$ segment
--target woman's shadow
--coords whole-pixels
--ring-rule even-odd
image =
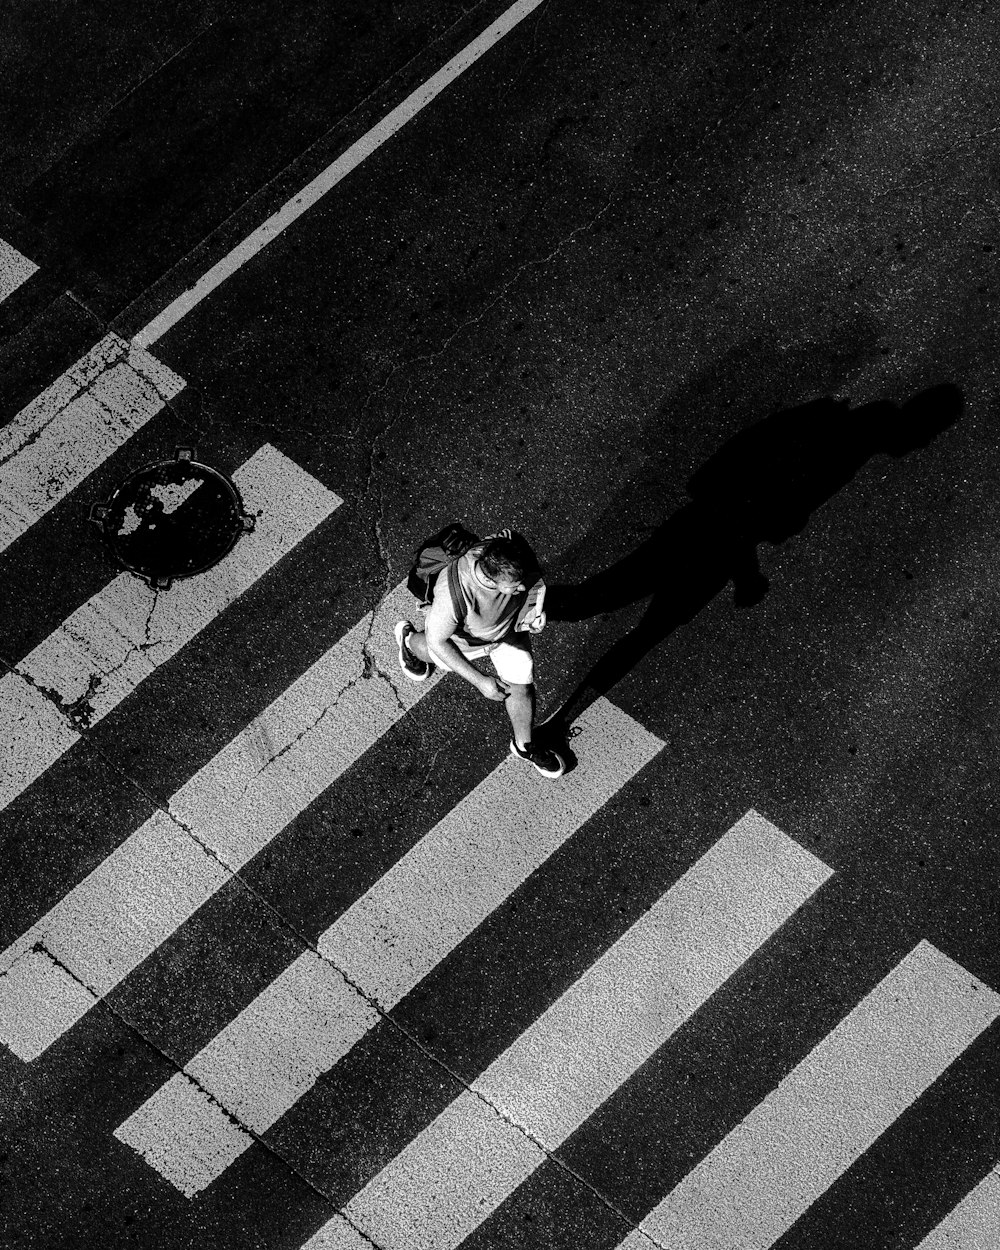
[[[546,611],[550,621],[576,621],[604,614],[649,597],[650,601],[640,622],[606,651],[544,725],[545,740],[564,749],[573,765],[570,725],[598,696],[607,694],[643,656],[680,625],[690,620],[731,580],[736,606],[749,607],[759,602],[769,590],[756,551],[761,542],[777,545],[802,530],[813,512],[851,481],[868,460],[879,453],[898,458],[928,443],[960,418],[964,402],[958,386],[942,383],[902,404],[875,403],[852,409],[846,402],[825,398],[768,416],[732,437],[695,472],[686,486],[692,502],[681,507],[626,556],[576,585],[552,584],[547,593]]]

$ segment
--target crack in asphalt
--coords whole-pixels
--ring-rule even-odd
[[[53,704],[59,712],[65,716],[74,730],[80,733],[80,727],[74,710],[81,699],[85,700],[91,698],[96,690],[99,679],[92,677],[87,689],[79,699],[68,703],[57,690],[44,684],[22,669],[17,665],[7,665],[11,674],[23,680],[26,684]]]
[[[346,684],[337,694],[332,703],[326,704],[315,719],[286,744],[268,758],[244,787],[239,798],[244,798],[253,784],[282,757],[293,748],[318,726],[332,709],[336,707],[343,695],[357,683],[356,677]]]
[[[193,1084],[236,1126],[264,1148],[320,1196],[331,1202],[330,1197],[288,1158],[245,1123],[179,1062],[143,1032],[141,1028],[108,1002],[106,997],[96,991],[45,946],[44,942],[38,941],[29,949],[44,954],[69,977],[94,997],[95,1005],[100,1005],[146,1046],[155,1052],[170,1066]],[[273,904],[241,876],[240,872],[229,867],[209,845],[168,806],[161,804],[123,770],[119,770],[142,793],[161,810],[207,854],[218,863],[231,878],[236,879],[273,918],[278,926],[331,967],[353,991],[372,1007],[381,1018],[389,1018],[374,1000],[365,995],[351,978],[322,954]],[[354,1222],[337,1207],[336,1212],[355,1228]],[[9,969],[0,971],[0,977],[7,975]],[[371,1241],[359,1227],[358,1232]]]
[[[604,1195],[590,1182],[546,1147],[531,1131],[510,1116],[441,1059],[390,1014],[394,1006],[386,1008],[313,943],[300,934],[280,913],[275,912],[276,919],[282,924],[338,975],[379,1017],[381,1022],[393,1029],[408,1043],[417,1049],[423,1058],[483,1104],[499,1118],[533,1144],[544,1157],[589,1191],[611,1212],[634,1230],[639,1226]],[[278,1151],[273,1151],[288,1167],[297,1172],[295,1166]],[[339,1207],[339,1213],[355,1227],[353,1222]]]
[[[200,1082],[160,1046],[146,1036],[143,1031],[76,974],[41,941],[37,941],[30,948],[31,952],[45,955],[53,964],[94,997],[95,1005],[99,1005],[142,1044],[160,1057],[167,1064],[193,1084],[229,1121],[259,1144],[320,1196],[329,1201],[329,1197],[305,1175],[258,1134],[236,1116]],[[9,969],[0,971],[0,978],[8,975]]]
[[[17,664],[9,666],[11,672],[21,678],[31,687],[50,701],[69,721],[74,730],[82,735],[93,727],[95,711],[92,701],[97,692],[105,683],[125,666],[134,655],[147,652],[158,646],[164,646],[164,639],[151,639],[152,620],[158,604],[160,591],[153,587],[153,597],[144,624],[144,637],[142,641],[131,644],[122,659],[109,668],[91,672],[85,690],[73,700],[68,700],[54,687],[46,686]],[[90,641],[86,636],[73,631],[65,621],[61,627],[67,637],[78,644],[83,653],[90,649]]]
[[[181,831],[189,836],[208,857],[218,864],[227,875],[241,880],[238,870],[233,869],[209,843],[170,806],[169,800],[165,803],[160,802],[153,796],[146,794],[150,801],[170,819]],[[133,781],[140,793],[146,793],[144,787]]]
[[[996,133],[1000,130],[1000,126],[994,126],[994,127],[961,137],[953,144],[945,148],[941,149],[940,155],[946,155],[976,142],[980,139]]]
[[[555,6],[553,0],[540,4],[530,18],[524,20],[523,25],[525,30],[529,28],[529,23],[532,31],[531,45],[520,60],[520,74],[510,74],[509,81],[504,81],[499,85],[495,99],[497,107],[502,106],[519,83],[519,79],[533,58],[537,56],[539,39],[542,22],[550,16],[551,11]]]
[[[155,1050],[176,1067],[176,1074],[183,1076],[194,1087],[234,1125],[248,1136],[266,1146],[262,1136],[228,1109],[201,1081],[184,1067],[178,1067],[175,1061],[166,1056],[159,1048],[152,1046]],[[147,1039],[143,1038],[148,1044],[152,1045]]]
[[[50,960],[54,965],[74,982],[87,991],[95,999],[95,1004],[102,1001],[102,996],[90,985],[79,976],[46,945],[44,941],[39,939],[32,944],[27,953],[42,954]],[[0,975],[7,975],[11,969],[7,968]],[[14,960],[16,964],[20,960]]]
[[[71,289],[67,289],[65,292],[66,297],[72,301],[77,307],[101,326],[106,336],[109,330],[109,324],[77,294]]]
[[[385,1007],[342,968],[319,949],[318,943],[311,941],[269,900],[243,878],[239,872],[230,868],[190,829],[169,810],[169,815],[234,878],[239,882],[272,917],[277,926],[330,967],[359,998],[375,1012],[381,1022],[396,1032],[428,1062],[481,1102],[508,1125],[527,1139],[549,1160],[593,1194],[606,1208],[632,1228],[639,1227],[584,1177],[550,1151],[524,1126],[508,1115],[443,1060],[439,1058],[414,1034],[391,1015],[392,1007]],[[279,1150],[248,1126],[190,1072],[143,1034],[140,1029],[112,1008],[108,1007],[119,1019],[176,1070],[186,1077],[222,1111],[230,1121],[265,1148],[322,1197],[330,1200],[328,1195]],[[372,1240],[338,1207],[337,1212],[368,1241]],[[107,1006],[106,1000],[97,996],[99,1000]],[[81,981],[90,992],[95,992]]]
[[[153,596],[144,623],[143,640],[130,645],[122,659],[110,668],[91,675],[88,691],[70,706],[75,709],[73,713],[82,732],[92,727],[94,709],[90,706],[90,702],[100,685],[106,682],[125,667],[134,655],[146,654],[155,648],[165,646],[165,640],[161,638],[153,640],[151,634],[153,618],[159,603],[160,589],[152,586]]]
[[[316,728],[331,711],[336,708],[345,695],[362,681],[377,677],[385,682],[393,692],[399,709],[403,714],[409,710],[399,695],[398,689],[390,676],[378,663],[375,657],[368,648],[374,631],[374,619],[376,614],[373,613],[368,635],[362,644],[361,655],[362,668],[360,672],[345,683],[336,693],[331,702],[325,704],[318,716],[282,747],[271,755],[257,771],[241,792],[241,799],[261,775]]]
[[[391,555],[386,545],[382,531],[382,527],[385,519],[385,508],[386,492],[383,486],[379,492],[379,504],[374,523],[374,528],[380,557],[385,568],[385,577],[383,593],[383,598],[387,597],[392,587],[392,574]],[[370,465],[370,475],[372,470]]]
[[[372,439],[366,481],[359,494],[367,499],[372,493],[372,485],[378,471],[378,467],[387,457],[387,453],[380,446],[393,430],[406,416],[405,402],[413,383],[400,403],[397,413]],[[392,588],[392,563],[391,554],[385,542],[383,531],[386,508],[386,489],[380,485],[373,526],[379,557],[385,569],[383,598],[388,596]],[[395,370],[385,380],[381,386],[369,392],[362,404],[362,424],[366,419],[374,398],[386,389]],[[371,638],[371,631],[374,627],[374,618],[365,645],[366,650]]]
[[[36,442],[62,414],[70,406],[89,393],[106,372],[128,357],[128,344],[123,340],[113,345],[114,354],[108,359],[104,359],[94,376],[86,380],[82,380],[69,398],[58,406],[45,420],[10,451],[0,455],[0,468],[2,468]],[[76,366],[71,366],[32,402],[36,403]],[[109,411],[99,400],[95,400],[101,407]],[[81,360],[91,353],[87,352]],[[96,318],[103,327],[103,322]]]
[[[596,1194],[596,1190],[563,1163],[554,1157],[522,1126],[517,1124],[496,1107],[483,1095],[475,1090],[446,1064],[431,1054],[428,1049],[397,1022],[373,999],[368,997],[346,974],[301,935],[290,922],[242,878],[239,872],[229,867],[212,848],[165,803],[158,800],[132,776],[113,761],[101,750],[114,769],[119,772],[157,808],[194,840],[199,847],[222,867],[227,874],[235,878],[273,914],[282,926],[293,933],[322,959],[392,1027],[399,1031],[430,1062],[450,1076],[460,1087],[469,1091],[482,1101],[497,1115],[534,1143],[546,1156]],[[43,942],[38,942],[31,949],[44,954],[58,967],[90,993],[126,1028],[164,1059],[169,1065],[181,1073],[235,1125],[277,1158],[315,1192],[328,1201],[329,1197],[297,1167],[235,1115],[183,1066],[178,1064],[136,1026],[98,994],[45,946]],[[554,249],[544,257],[523,263],[494,299],[475,316],[468,319],[456,328],[437,351],[397,363],[380,386],[369,393],[364,402],[363,408],[366,413],[376,396],[384,393],[399,372],[412,366],[419,366],[437,359],[447,351],[462,333],[481,322],[508,294],[528,269],[544,266],[554,260],[573,239],[583,231],[592,228],[611,205],[611,199],[589,222],[576,228],[558,242]],[[266,763],[262,772],[320,722],[330,709],[358,681],[376,676],[387,683],[393,692],[402,711],[407,710],[391,677],[377,662],[370,649],[375,623],[373,614],[367,637],[362,647],[363,659],[362,674],[347,683],[337,695],[335,702],[322,711],[316,721],[277,753]],[[12,670],[50,699],[72,722],[75,728],[87,729],[92,712],[86,710],[101,680],[101,674],[92,674],[86,693],[69,704],[54,691],[36,682],[27,674],[13,667]],[[0,458],[0,467],[26,447],[33,444],[66,407],[88,391],[105,372],[127,355],[127,343],[119,354],[105,364],[95,377],[80,387],[69,400],[35,431],[12,454]],[[386,591],[390,590],[391,576],[391,559],[383,534],[386,492],[380,489],[378,511],[374,525],[375,536],[380,557],[386,569]],[[174,59],[182,54],[212,27],[207,27],[182,48],[172,55],[112,105],[108,112],[112,112]],[[373,449],[369,464],[368,492],[376,472],[376,457],[378,445],[406,415],[402,409],[373,440]],[[151,623],[156,601],[155,597],[146,624],[144,642],[134,645],[126,659],[103,675],[106,679],[115,672],[137,651],[145,650],[155,645],[150,638]],[[338,1205],[335,1212],[376,1250],[384,1249],[368,1234]],[[74,301],[109,332],[109,326],[71,292],[66,292]],[[159,395],[161,403],[181,425],[187,425],[166,397]],[[435,752],[420,787],[422,789],[433,770],[442,749]],[[297,156],[272,182],[277,180],[312,148],[314,143]],[[252,195],[226,221],[230,220],[266,188],[269,183]],[[188,255],[198,250],[216,230],[212,230]],[[474,4],[458,21],[464,20],[479,6]],[[613,1206],[597,1193],[598,1198],[613,1211]],[[343,125],[346,119],[342,117],[330,131]],[[412,380],[403,400],[412,392],[413,384]],[[632,1221],[617,1211],[627,1224],[632,1225]],[[362,105],[358,105],[346,117],[350,117]],[[540,17],[535,22],[535,41]],[[153,285],[137,298],[143,299]],[[361,104],[365,103],[376,92],[372,92]],[[386,85],[382,82],[376,90]]]
[[[381,1243],[377,1242],[367,1233],[344,1211],[343,1207],[338,1207],[336,1213],[343,1220],[367,1243],[375,1250],[387,1250]]]
[[[82,734],[90,728],[92,723],[94,712],[92,701],[100,688],[104,679],[97,673],[92,673],[89,677],[87,686],[83,693],[71,702],[65,704],[64,710],[76,730]]]
[[[227,1120],[278,1160],[312,1190],[327,1201],[332,1202],[329,1196],[290,1160],[235,1114],[183,1065],[179,1063],[146,1035],[139,1026],[132,1022],[80,977],[43,942],[39,939],[30,948],[30,952],[43,955],[72,981],[84,989],[124,1028],[194,1086]],[[384,1250],[347,1216],[335,1203],[335,1213],[347,1222],[377,1250]],[[4,968],[0,973],[0,979],[7,976],[10,970]]]
[[[390,673],[380,666],[374,655],[368,650],[374,628],[373,622],[369,635],[362,647],[368,670],[362,675],[369,680],[373,674],[387,685],[395,698],[397,707],[403,715],[410,710],[401,697],[397,686]]]
[[[442,346],[434,351],[397,361],[381,383],[368,394],[363,402],[362,411],[366,414],[375,398],[386,391],[398,373],[438,360],[448,350],[456,339],[468,329],[478,324],[496,307],[500,304],[528,270],[542,267],[552,262],[581,233],[591,230],[609,210],[615,198],[613,193],[601,208],[587,221],[576,227],[557,242],[546,256],[523,262],[501,289],[478,313],[462,322],[445,340]],[[403,416],[402,411],[373,439],[373,452],[370,461],[368,482],[365,489],[367,494],[373,474],[376,445]],[[400,402],[401,408],[405,402],[405,396]]]

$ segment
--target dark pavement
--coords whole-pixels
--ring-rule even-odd
[[[0,556],[6,591],[0,662],[11,670],[118,572],[86,514],[133,470],[186,444],[227,475],[269,442],[344,503],[0,812],[0,947],[13,942],[128,839],[404,579],[419,540],[453,518],[484,535],[509,524],[530,538],[547,572],[549,625],[536,644],[540,709],[556,739],[603,696],[665,745],[552,854],[222,1175],[189,1199],[112,1134],[493,771],[507,752],[506,716],[453,676],[431,691],[40,1057],[26,1063],[0,1045],[0,1243],[15,1247],[298,1248],[426,1128],[751,808],[834,870],[834,877],[463,1242],[463,1250],[612,1250],[923,938],[997,993],[1000,480],[997,190],[1000,180],[999,15],[987,0],[567,4],[548,0],[319,202],[148,348],[187,383],[158,415]],[[127,339],[505,10],[504,3],[175,3],[144,11],[109,0],[95,6],[14,4],[1,45],[12,69],[0,93],[0,235],[41,268],[0,306],[1,417],[8,421],[108,332]],[[912,1250],[1000,1161],[1000,1024],[992,1023],[774,1243],[781,1250]]]

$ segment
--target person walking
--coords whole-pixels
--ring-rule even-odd
[[[452,577],[447,569],[438,574],[422,631],[405,619],[394,626],[401,670],[410,681],[426,681],[435,667],[460,674],[488,700],[505,702],[512,729],[510,753],[532,764],[544,777],[559,778],[567,765],[557,752],[533,741],[535,704],[531,635],[542,630],[546,618],[537,597],[543,583],[532,574],[538,565],[525,540],[507,530],[475,544],[456,560]],[[488,656],[497,675],[484,674],[469,661]]]

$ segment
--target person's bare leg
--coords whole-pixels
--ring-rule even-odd
[[[406,647],[412,654],[422,661],[432,663],[427,646],[424,632],[415,630],[406,636]]]
[[[533,725],[535,701],[533,684],[523,684],[505,683],[510,687],[510,693],[505,702],[517,746],[522,749],[531,741]]]

